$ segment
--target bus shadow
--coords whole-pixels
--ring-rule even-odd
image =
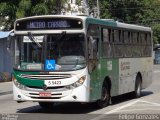
[[[53,113],[58,114],[85,114],[96,110],[96,108],[92,107],[93,103],[86,104],[74,103],[61,103],[63,104],[59,104],[52,107],[54,108],[50,109],[45,109],[40,107],[39,105],[26,108],[20,109],[17,110],[17,113],[45,113],[52,114],[50,113],[55,114]]]
[[[141,96],[142,97],[148,96],[154,93],[151,91],[142,91]]]
[[[137,99],[133,97],[131,93],[126,93],[128,94],[125,94],[117,96],[111,98],[112,100],[111,106],[112,105],[113,105],[124,102],[134,99]],[[151,91],[142,91],[141,93],[141,97],[140,98],[151,95],[152,94],[154,93]]]
[[[44,109],[38,105],[17,110],[17,113],[36,113],[57,114],[84,114],[92,112],[98,110],[98,108],[96,108],[94,103],[83,104],[77,103],[60,103],[55,105],[54,105],[52,109]],[[132,95],[128,93],[129,94],[125,94],[114,97],[111,98],[112,102],[110,105],[114,105],[128,101],[134,99]],[[142,91],[141,97],[140,98],[151,95],[152,94],[154,93],[150,91]]]

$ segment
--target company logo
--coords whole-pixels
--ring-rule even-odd
[[[47,86],[45,85],[41,88],[46,91],[47,90]]]

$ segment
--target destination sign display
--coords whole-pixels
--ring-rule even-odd
[[[19,29],[19,31],[22,30],[48,30],[57,29],[55,30],[59,29],[61,30],[62,29],[81,29],[83,28],[82,21],[78,19],[61,18],[43,18],[39,19],[35,18],[37,19],[30,19],[22,20],[17,22],[15,28],[18,32]]]

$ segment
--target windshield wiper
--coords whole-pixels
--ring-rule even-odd
[[[42,47],[41,44],[38,43],[35,39],[31,32],[28,32],[28,36],[31,41],[34,42],[40,49]]]
[[[57,40],[57,41],[61,41],[66,35],[66,31],[63,31],[60,35],[60,36]]]

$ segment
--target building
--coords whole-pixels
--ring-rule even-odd
[[[14,56],[13,54],[15,53],[11,54],[7,49],[8,44],[7,39],[7,38],[9,34],[9,32],[0,32],[0,82],[2,81],[6,81],[11,77],[12,69],[12,68],[14,64]]]

